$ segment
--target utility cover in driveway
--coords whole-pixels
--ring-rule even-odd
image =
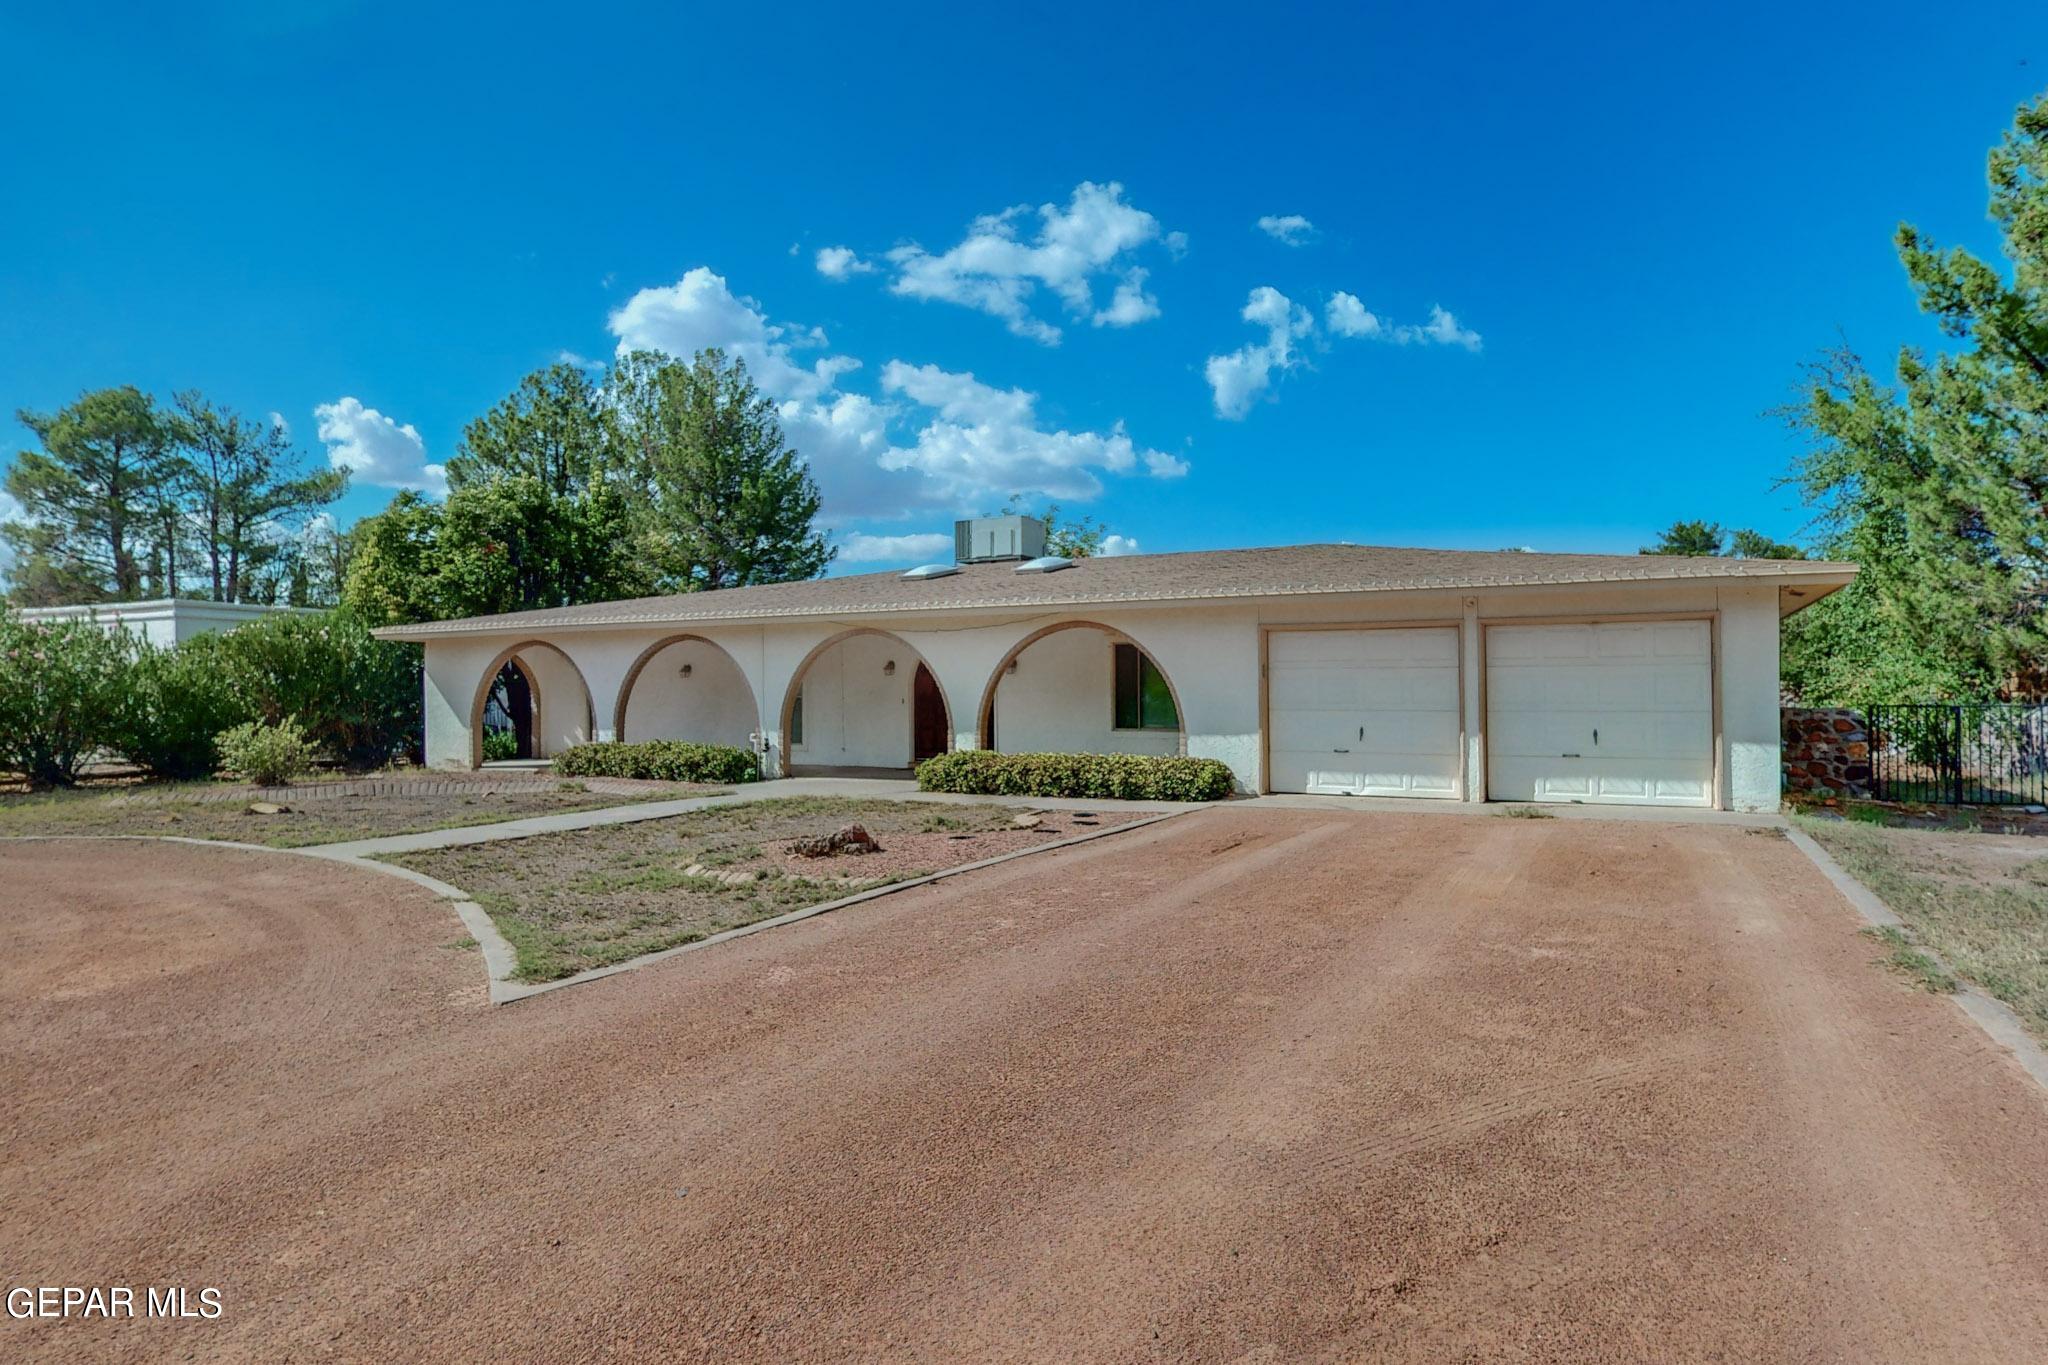
[[[1706,621],[1489,627],[1486,635],[1489,791],[1490,799],[1708,807],[1712,801],[1713,747],[1710,627]]]
[[[1460,795],[1459,652],[1456,628],[1274,631],[1268,641],[1269,788],[1279,792],[1454,798]]]

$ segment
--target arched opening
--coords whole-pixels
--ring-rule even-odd
[[[615,733],[620,740],[677,739],[747,748],[761,722],[755,695],[739,665],[724,648],[704,637],[684,634],[656,641],[635,660],[622,683],[615,715]]]
[[[859,628],[838,634],[812,650],[795,672],[780,715],[782,771],[907,771],[920,761],[951,748],[951,709],[935,674],[912,646],[893,634],[873,628]]]
[[[500,653],[484,671],[470,713],[473,768],[486,762],[544,760],[566,748],[589,741],[594,731],[594,709],[586,682],[574,662],[555,645],[537,640],[520,643]],[[508,740],[490,738],[493,733],[511,736],[507,755]]]
[[[1186,753],[1184,713],[1178,691],[1152,654],[1130,636],[1095,621],[1069,621],[1048,626],[1027,636],[1009,651],[993,672],[983,694],[977,735],[983,748],[1008,753],[1039,752],[1174,755]]]

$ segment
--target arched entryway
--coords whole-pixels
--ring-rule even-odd
[[[561,649],[547,642],[534,639],[502,651],[484,671],[471,709],[472,767],[480,767],[487,761],[540,760],[592,739],[595,709],[580,669]],[[488,738],[493,733],[510,736],[510,740]]]
[[[701,636],[683,634],[656,641],[634,661],[621,687],[615,715],[615,733],[621,741],[677,739],[747,748],[761,723],[754,692],[739,665],[723,647]]]
[[[1026,636],[998,663],[983,692],[978,729],[981,747],[1007,753],[1041,752],[1172,755],[1186,753],[1184,714],[1177,690],[1151,653],[1130,636],[1098,622],[1082,620],[1057,623]]]
[[[951,708],[934,673],[914,648],[893,633],[863,627],[833,637],[813,649],[795,672],[781,711],[781,759],[784,773],[834,769],[901,772],[951,747]]]

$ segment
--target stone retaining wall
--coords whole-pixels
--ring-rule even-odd
[[[1781,713],[1782,767],[1785,791],[1867,798],[1871,789],[1870,741],[1863,715],[1847,708],[1784,707]]]

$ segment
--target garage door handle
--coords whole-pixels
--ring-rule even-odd
[[[1600,733],[1595,728],[1592,733],[1593,742],[1597,748],[1599,741],[1598,734]]]
[[[1563,758],[1576,759],[1581,757],[1582,755],[1578,753],[1565,753],[1560,755]]]
[[[1339,748],[1333,750],[1334,753],[1347,754],[1352,751],[1348,748]]]
[[[1363,728],[1361,724],[1358,730],[1358,739],[1361,743],[1363,739]]]

